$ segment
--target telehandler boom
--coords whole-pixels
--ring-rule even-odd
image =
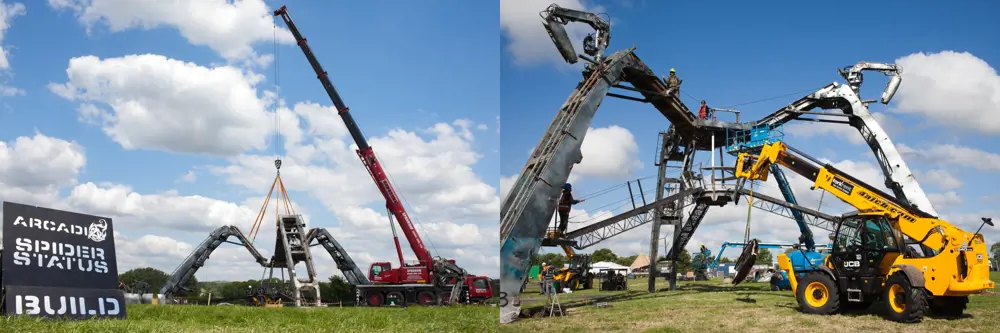
[[[801,310],[806,313],[827,314],[837,312],[842,306],[866,308],[880,298],[885,300],[887,318],[899,322],[919,322],[928,310],[938,315],[953,317],[961,316],[970,296],[992,288],[996,285],[989,278],[988,254],[985,240],[979,232],[970,233],[895,198],[829,165],[823,163],[780,142],[764,145],[759,154],[741,153],[737,161],[736,177],[748,180],[766,180],[772,164],[778,164],[814,181],[813,189],[822,189],[856,208],[857,212],[845,215],[832,238],[834,246],[821,265],[797,269],[784,254],[778,255],[779,267],[787,273]],[[983,224],[993,225],[990,218],[983,218]]]

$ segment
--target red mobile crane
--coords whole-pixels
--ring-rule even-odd
[[[395,300],[396,305],[404,302],[425,305],[441,304],[442,291],[451,288],[448,303],[456,303],[463,299],[467,303],[484,301],[492,296],[492,290],[489,278],[484,276],[469,276],[465,270],[455,264],[454,260],[432,257],[422,241],[404,207],[376,156],[331,81],[286,10],[284,5],[272,14],[281,17],[292,34],[314,70],[358,147],[357,154],[386,200],[386,209],[399,225],[418,261],[417,265],[404,263],[401,247],[394,226],[393,231],[395,245],[401,266],[393,269],[389,262],[375,262],[369,267],[368,278],[373,284],[356,286],[359,305],[379,306],[388,303],[387,300]]]

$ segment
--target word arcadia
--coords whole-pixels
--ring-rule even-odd
[[[15,295],[15,314],[19,314],[37,315],[43,312],[48,315],[86,315],[84,316],[104,315],[113,316],[118,315],[121,309],[118,301],[114,298],[96,298],[74,297],[58,296],[59,307],[54,309],[52,300],[56,297],[47,296],[21,295]],[[91,306],[96,301],[96,307],[87,307],[89,302]]]
[[[60,243],[41,240],[33,240],[26,238],[16,238],[13,255],[13,261],[14,265],[27,266],[31,265],[39,267],[64,269],[71,270],[75,269],[84,272],[108,273],[108,268],[103,248]]]

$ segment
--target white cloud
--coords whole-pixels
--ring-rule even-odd
[[[574,166],[569,181],[573,182],[584,176],[590,176],[603,178],[622,179],[630,176],[634,171],[643,167],[642,163],[638,159],[638,146],[632,133],[628,130],[616,125],[602,128],[589,128],[581,148],[581,152],[583,156],[582,162]]]
[[[582,0],[562,0],[544,1],[522,0],[500,0],[500,27],[507,37],[509,42],[505,49],[514,56],[515,64],[523,66],[544,63],[565,64],[549,37],[546,31],[541,25],[542,20],[538,14],[553,3],[565,8],[598,12],[604,10],[599,6],[588,7]],[[581,23],[574,23],[566,26],[566,30],[573,42],[573,47],[579,47],[580,43],[587,34],[593,32],[593,28]]]
[[[191,170],[182,175],[179,180],[183,182],[193,183],[197,180],[197,176],[193,170]]]
[[[11,46],[3,42],[7,32],[11,27],[14,19],[25,14],[25,6],[21,3],[5,3],[0,0],[0,77],[0,96],[7,97],[16,96],[25,94],[24,90],[7,84],[13,77],[13,72],[10,62],[11,54],[10,52]]]
[[[192,232],[206,232],[224,225],[234,225],[248,229],[257,215],[258,210],[233,203],[196,195],[183,196],[171,191],[158,194],[141,194],[124,185],[103,186],[88,182],[72,188],[66,201],[72,206],[95,215],[116,217],[116,225],[120,227],[142,229],[149,227],[160,227]]]
[[[897,59],[896,63],[904,67],[903,76],[904,80],[895,96],[896,106],[890,110],[894,112],[922,115],[933,121],[961,129],[972,129],[987,134],[1000,134],[1000,118],[993,115],[1000,114],[1000,78],[995,69],[985,61],[967,52],[942,51],[938,53],[915,53]]]
[[[922,145],[920,149],[913,148],[903,144],[896,145],[900,153],[905,157],[917,159],[925,163],[944,166],[963,167],[971,168],[982,171],[1000,171],[1000,154],[993,153],[974,148],[952,144],[938,144]]]
[[[2,44],[7,31],[11,27],[13,19],[26,13],[24,5],[16,2],[10,4],[0,1],[0,70],[9,70],[11,67],[9,61],[10,54],[8,48]]]
[[[964,201],[955,191],[949,191],[942,194],[932,193],[933,194],[928,194],[928,198],[937,209],[944,210],[961,205]]]
[[[519,174],[517,174],[507,177],[501,176],[500,181],[500,198],[505,198],[508,194],[513,184],[519,176]]]
[[[49,89],[61,97],[80,103],[79,116],[89,123],[100,123],[104,132],[125,149],[151,149],[200,154],[234,155],[253,148],[263,148],[273,125],[273,116],[265,112],[266,102],[260,98],[249,74],[228,66],[208,68],[158,55],[145,54],[103,59],[93,56],[71,58],[67,72],[68,82],[61,84],[49,83]]]
[[[960,180],[947,171],[940,169],[933,169],[926,172],[919,172],[914,169],[914,174],[917,180],[920,181],[936,185],[942,190],[947,190],[945,191],[961,188],[965,184]]]
[[[59,194],[59,189],[64,186],[71,186],[76,184],[77,176],[86,163],[86,159],[82,147],[76,143],[46,136],[37,132],[33,137],[19,137],[10,143],[0,142],[0,198],[5,201],[20,202],[26,204],[46,204],[55,201]]]
[[[275,37],[275,24],[272,11],[263,0],[230,1],[226,0],[182,0],[178,1],[136,0],[48,0],[49,7],[59,10],[72,10],[78,17],[79,22],[86,27],[89,33],[98,24],[103,24],[113,32],[117,32],[138,28],[149,30],[162,27],[174,27],[192,45],[207,46],[227,60],[240,60],[256,56],[252,46],[256,43],[273,42]],[[282,43],[291,43],[295,40],[287,29],[278,27],[278,41]]]

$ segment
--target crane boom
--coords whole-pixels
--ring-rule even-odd
[[[358,148],[357,153],[362,162],[379,189],[386,201],[386,206],[402,230],[418,260],[423,266],[431,267],[433,260],[429,252],[423,243],[404,207],[372,148],[368,143],[343,100],[328,77],[327,73],[322,67],[308,45],[306,39],[297,28],[287,11],[286,6],[283,6],[279,9],[274,11],[273,16],[280,16],[293,35],[298,45],[305,55],[350,133]]]

